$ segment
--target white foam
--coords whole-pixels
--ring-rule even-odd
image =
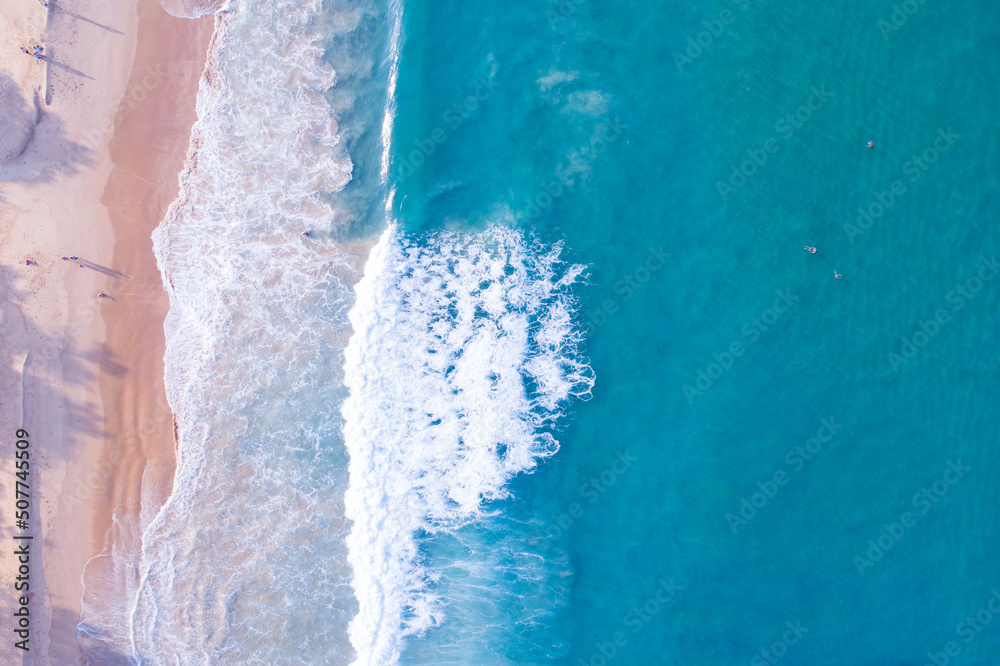
[[[160,0],[160,3],[166,12],[175,17],[188,18],[197,18],[215,13],[224,5],[226,0]]]
[[[455,529],[480,516],[487,502],[505,497],[510,477],[533,469],[540,459],[555,453],[559,445],[549,430],[569,397],[588,397],[593,381],[589,367],[579,353],[580,333],[572,318],[574,304],[570,288],[580,277],[584,267],[560,261],[561,245],[547,247],[515,230],[495,226],[482,235],[445,233],[410,241],[391,225],[371,252],[350,316],[354,332],[345,354],[345,382],[351,393],[343,405],[345,442],[350,456],[350,484],[345,497],[346,513],[354,522],[347,544],[359,610],[349,629],[361,665],[395,663],[406,636],[420,633],[442,621],[441,606],[428,587],[416,540],[420,533]]]
[[[574,81],[579,78],[580,72],[575,70],[571,71],[562,71],[552,67],[547,74],[537,79],[540,89],[543,93],[548,91],[561,84]]]
[[[569,93],[567,99],[567,103],[563,108],[563,112],[569,112],[596,117],[607,114],[609,106],[609,100],[606,94],[594,90],[586,90],[582,91],[574,91]]]
[[[88,635],[91,663],[101,663],[109,655],[136,663],[224,663],[345,664],[353,657],[346,631],[356,605],[350,590],[342,508],[346,458],[339,444],[340,352],[348,337],[347,314],[367,247],[338,246],[329,238],[346,224],[332,203],[351,177],[352,163],[344,150],[336,113],[354,104],[348,70],[360,76],[383,76],[362,62],[379,34],[349,35],[377,23],[382,12],[361,1],[231,0],[221,14],[197,100],[198,117],[178,197],[154,235],[154,248],[171,301],[166,328],[165,384],[178,429],[178,459],[172,494],[157,514],[124,513],[116,525],[124,546],[93,562],[84,578],[86,606],[81,631]],[[325,61],[318,35],[352,43],[337,54],[343,84],[331,93],[338,76]]]
[[[518,231],[497,227],[479,235],[443,234],[409,240],[391,225],[373,249],[336,246],[328,237],[304,242],[302,230],[340,230],[351,221],[350,197],[337,191],[351,178],[352,164],[344,150],[331,99],[348,109],[355,101],[325,61],[316,34],[372,25],[386,13],[392,29],[384,72],[342,52],[335,55],[339,73],[371,71],[391,82],[381,130],[386,143],[391,135],[400,24],[398,2],[384,13],[359,0],[317,0],[229,1],[218,21],[179,197],[154,235],[154,247],[172,303],[167,322],[166,389],[178,426],[178,462],[172,494],[159,512],[122,512],[115,523],[121,545],[87,567],[83,624],[93,664],[110,656],[133,663],[390,664],[407,638],[444,620],[418,551],[421,531],[454,530],[482,515],[488,502],[505,497],[509,480],[559,449],[551,431],[567,399],[587,395],[593,382],[580,350],[571,289],[584,269],[560,261],[561,246],[546,246]],[[342,413],[349,464],[338,446]],[[366,255],[369,261],[356,292],[351,289]],[[341,411],[342,377],[351,394]]]
[[[389,78],[387,90],[387,103],[382,126],[382,142],[383,148],[380,175],[383,184],[387,184],[391,158],[392,134],[396,109],[396,91],[399,67],[399,56],[401,47],[402,23],[402,13],[400,2],[396,1],[391,3],[394,11],[392,12],[393,22],[389,38]],[[391,210],[393,196],[388,196],[387,201],[387,210]]]

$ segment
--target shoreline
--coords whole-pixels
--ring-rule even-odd
[[[0,135],[0,317],[0,426],[5,444],[20,427],[31,432],[30,517],[26,529],[4,520],[4,538],[31,533],[30,590],[24,590],[31,615],[29,652],[14,648],[14,640],[4,641],[0,653],[5,663],[82,664],[83,654],[77,635],[85,564],[103,551],[114,511],[123,506],[137,516],[147,462],[160,471],[161,492],[150,497],[159,505],[170,493],[175,463],[172,420],[163,385],[164,319],[168,306],[149,236],[179,191],[178,177],[188,150],[198,88],[214,26],[213,15],[194,20],[171,17],[153,0],[120,5],[110,0],[64,0],[45,9],[33,3],[0,0],[0,27],[16,45],[44,44],[46,60],[36,61],[14,48],[0,54],[0,109],[10,121]],[[18,601],[13,584],[19,566],[11,548],[0,552],[0,609],[8,635]],[[0,460],[0,507],[14,508],[14,452],[6,445]],[[79,262],[59,259],[79,255]]]
[[[129,278],[110,281],[108,295],[116,300],[105,304],[103,315],[106,326],[106,353],[101,362],[100,389],[105,411],[105,429],[109,444],[105,454],[108,477],[106,504],[95,508],[94,536],[103,540],[112,524],[112,513],[120,507],[131,505],[137,518],[141,499],[155,499],[156,507],[142,507],[145,511],[158,510],[171,491],[176,464],[173,419],[164,388],[165,318],[170,306],[152,248],[151,234],[179,193],[179,179],[189,148],[191,129],[196,120],[195,105],[215,20],[212,16],[195,19],[170,17],[156,0],[138,0],[138,46],[125,98],[117,113],[109,151],[113,167],[101,200],[108,210],[115,238],[113,266]],[[155,470],[161,489],[155,497],[143,498],[144,475]]]

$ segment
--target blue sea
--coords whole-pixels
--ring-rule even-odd
[[[1000,664],[1000,519],[998,433],[998,126],[995,117],[1000,7],[981,1],[535,0],[512,3],[388,0],[230,0],[220,11],[179,196],[152,238],[168,292],[166,388],[176,419],[179,464],[173,481],[147,468],[141,519],[119,518],[112,547],[87,567],[80,637],[92,664],[442,664],[887,665]]]

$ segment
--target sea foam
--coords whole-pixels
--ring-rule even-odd
[[[220,12],[197,102],[198,114],[178,196],[152,238],[171,306],[166,322],[165,384],[177,431],[177,467],[168,501],[146,503],[145,480],[142,510],[119,510],[105,553],[92,561],[84,575],[84,612],[78,633],[91,663],[345,664],[354,659],[346,629],[356,610],[345,543],[348,526],[343,513],[347,458],[340,439],[340,402],[343,396],[341,353],[350,333],[347,314],[369,245],[336,243],[351,223],[352,207],[342,189],[351,180],[353,164],[345,149],[345,126],[360,133],[382,109],[377,96],[359,103],[371,80],[385,81],[374,54],[385,44],[377,29],[385,11],[370,2],[232,1]],[[335,56],[325,56],[328,44],[337,46]]]
[[[410,239],[391,224],[370,254],[350,315],[353,334],[345,354],[345,382],[351,394],[343,405],[344,435],[350,458],[346,511],[353,524],[347,543],[359,611],[349,629],[358,664],[390,664],[398,660],[404,639],[442,623],[442,605],[429,586],[431,574],[422,566],[419,539],[422,535],[453,531],[485,515],[489,502],[507,497],[507,483],[514,475],[532,470],[540,459],[553,455],[559,447],[552,430],[564,404],[573,397],[588,397],[594,379],[580,352],[581,336],[574,320],[573,284],[580,280],[585,267],[561,261],[562,244],[547,246],[519,231],[497,226],[481,234],[439,233]]]
[[[219,14],[179,197],[154,235],[154,248],[171,301],[166,330],[165,382],[178,436],[177,467],[169,499],[160,507],[163,481],[151,465],[141,507],[118,510],[105,552],[86,567],[80,638],[91,663],[388,664],[398,660],[407,640],[443,622],[447,611],[459,622],[443,632],[475,636],[480,607],[499,607],[510,594],[528,599],[516,621],[533,623],[550,605],[545,589],[530,582],[553,577],[536,558],[519,550],[515,531],[495,514],[511,479],[557,451],[556,424],[567,402],[590,393],[592,373],[581,353],[573,292],[585,269],[562,259],[562,247],[500,225],[481,232],[408,235],[391,223],[376,243],[337,243],[382,214],[372,212],[378,200],[391,218],[393,193],[387,177],[401,30],[400,3],[316,2],[228,2]],[[358,175],[344,146],[353,136],[361,146],[381,145]],[[421,554],[431,534],[447,552],[431,566]],[[500,547],[480,559],[463,557],[466,548],[489,551],[482,533]]]

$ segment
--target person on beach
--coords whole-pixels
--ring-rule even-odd
[[[816,253],[817,251],[818,250],[814,247],[808,246],[804,246],[804,249],[809,251],[811,253]]]
[[[33,263],[31,259],[26,259],[26,265],[30,265],[29,266]]]
[[[98,298],[107,298],[107,294],[103,292],[101,292],[98,294]]]

